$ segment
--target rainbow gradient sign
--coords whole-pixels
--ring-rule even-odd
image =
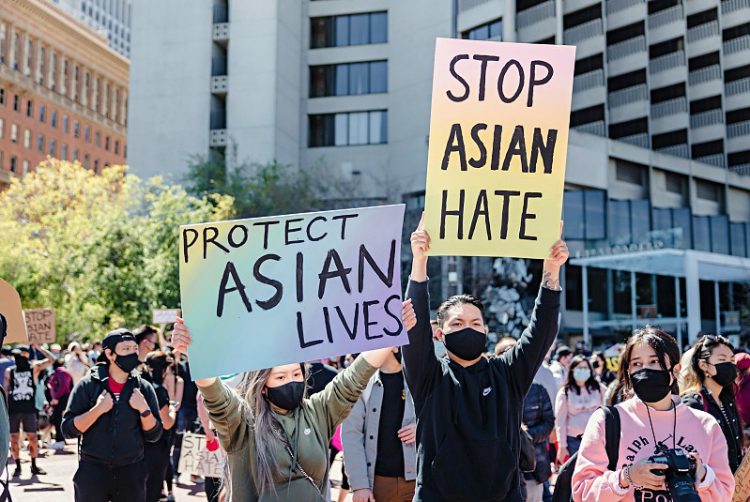
[[[409,343],[401,319],[400,255],[404,205],[392,205],[180,226],[180,285],[183,317],[193,339],[189,352],[192,378],[196,379],[336,356]]]
[[[506,43],[468,40],[438,39],[436,45],[426,188],[425,228],[431,236],[431,255],[493,256],[547,258],[551,245],[559,239],[575,58],[575,46]]]

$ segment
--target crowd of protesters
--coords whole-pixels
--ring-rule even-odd
[[[421,227],[411,235],[413,262],[402,313],[410,344],[306,364],[292,364],[244,373],[235,377],[192,380],[187,353],[191,340],[189,328],[178,319],[168,341],[152,326],[115,330],[91,345],[73,342],[63,351],[60,346],[20,345],[2,350],[0,371],[4,371],[10,419],[10,451],[15,463],[14,477],[23,475],[18,452],[26,439],[33,475],[45,474],[37,462],[40,445],[54,450],[73,446],[64,439],[78,439],[79,465],[74,480],[76,501],[172,501],[183,436],[187,432],[205,433],[207,449],[220,452],[226,460],[224,476],[203,479],[207,501],[329,501],[332,493],[331,465],[341,460],[341,474],[336,481],[340,502],[350,493],[354,502],[441,501],[515,501],[732,500],[735,478],[750,441],[750,355],[721,336],[701,333],[684,354],[669,333],[649,326],[634,330],[616,353],[591,352],[581,345],[572,348],[557,342],[560,300],[560,269],[569,256],[564,241],[557,242],[544,262],[542,282],[529,325],[520,338],[504,337],[489,351],[484,305],[471,295],[455,295],[442,303],[433,317],[429,304],[427,265],[430,237]]]

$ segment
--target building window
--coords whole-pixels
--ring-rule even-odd
[[[100,160],[96,159],[94,161],[94,172],[98,174],[99,172],[99,161]]]
[[[23,144],[24,148],[29,149],[31,148],[31,137],[32,135],[31,130],[25,128],[24,133],[24,139]]]
[[[20,96],[16,95],[14,95],[14,103],[13,107],[15,112],[20,112],[21,108],[21,101]]]
[[[498,41],[502,40],[502,19],[496,19],[496,20],[489,22],[463,32],[462,39],[481,40],[493,40]]]
[[[95,146],[100,147],[101,145],[101,133],[98,131],[96,131],[94,136],[94,140]]]
[[[83,161],[83,167],[87,169],[89,168],[90,160],[89,154],[84,154]]]
[[[66,144],[62,144],[61,147],[60,159],[63,160],[68,160],[68,147]]]
[[[18,143],[18,128],[17,124],[12,124],[11,127],[11,142],[14,143]]]
[[[564,232],[567,239],[584,240],[593,240],[606,239],[606,193],[602,190],[577,190],[565,192],[564,203],[563,207],[565,226]]]
[[[0,88],[0,105],[5,105],[5,90],[4,88]]]
[[[4,137],[4,120],[1,116],[0,118],[0,139],[3,139]]]
[[[80,125],[79,121],[75,120],[73,122],[73,132],[74,138],[80,138]]]
[[[84,130],[84,138],[86,143],[91,143],[91,130],[90,126],[86,126]]]
[[[33,118],[33,101],[29,100],[27,102],[27,106],[26,113],[27,117],[32,118]]]
[[[11,156],[10,160],[9,171],[15,173],[17,170],[17,157],[15,156]]]
[[[115,140],[114,143],[114,153],[119,155],[119,144],[120,146],[119,140]]]
[[[367,111],[359,112],[315,115],[309,116],[309,147],[334,146],[344,146],[382,144],[387,143],[387,111]]]
[[[26,175],[29,171],[29,161],[27,160],[23,160],[22,165],[22,175]]]
[[[56,110],[52,110],[50,114],[50,123],[51,127],[56,128],[57,128],[57,112]]]
[[[67,115],[63,115],[63,131],[65,134],[69,133],[69,119]]]
[[[375,61],[371,62],[330,65],[310,66],[310,97],[340,96],[379,93],[387,92],[387,61]]]
[[[387,43],[387,12],[381,12],[362,14],[311,18],[311,48],[334,47],[383,43]]]
[[[46,108],[44,104],[41,104],[39,108],[39,118],[40,122],[45,123],[46,121]]]
[[[56,145],[56,140],[52,139],[51,138],[48,142],[48,155],[52,157],[56,157],[57,150]]]
[[[45,151],[45,139],[43,134],[42,133],[38,133],[37,140],[37,148],[38,152],[43,154]]]
[[[109,151],[110,147],[110,138],[111,137],[107,136],[105,138],[105,150],[108,151]]]
[[[79,160],[79,151],[77,148],[73,148],[72,153],[72,159],[70,159],[74,162],[78,162]]]

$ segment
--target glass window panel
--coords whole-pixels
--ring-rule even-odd
[[[380,135],[381,139],[381,143],[388,143],[388,113],[389,112],[385,111],[380,112],[381,116],[381,131]]]
[[[678,242],[675,244],[682,249],[690,249],[692,246],[692,237],[691,212],[689,208],[677,208],[672,210],[672,227],[681,231],[681,236],[677,235]]]
[[[489,27],[489,37],[492,39],[501,40],[502,36],[502,21],[498,19],[498,21],[491,23]]]
[[[369,93],[382,93],[387,92],[387,61],[370,62],[370,71],[369,69],[370,80]]]
[[[672,228],[671,214],[671,210],[668,208],[653,208],[652,213],[653,230],[667,230]]]
[[[630,214],[628,201],[610,200],[608,206],[609,238],[612,244],[626,244],[630,243]]]
[[[729,254],[729,230],[728,217],[725,215],[718,215],[710,218],[711,236],[711,241],[712,251],[716,253]]]
[[[606,239],[605,224],[605,192],[598,190],[590,190],[584,192],[585,214],[585,239]]]
[[[746,256],[750,257],[750,222],[743,224],[745,225],[745,229],[746,249],[747,254]]]
[[[369,63],[354,63],[349,65],[349,95],[359,95],[368,93],[369,83]]]
[[[358,145],[367,144],[368,140],[368,112],[349,113],[349,145]]]
[[[321,97],[326,95],[326,83],[325,66],[316,66],[310,68],[310,97]]]
[[[335,96],[344,96],[349,94],[349,64],[341,64],[336,66],[336,71]]]
[[[359,15],[353,15],[349,16],[349,22],[350,34],[349,45],[357,45],[368,44],[370,41],[370,25],[369,14],[361,14]]]
[[[658,314],[664,317],[673,317],[676,315],[675,292],[675,281],[674,277],[658,275],[656,276],[657,286],[657,292],[656,297]]]
[[[369,144],[379,144],[384,142],[381,138],[381,123],[383,118],[382,113],[377,111],[375,112],[369,112]]]
[[[346,46],[350,45],[349,28],[350,20],[349,16],[339,16],[335,18],[335,46]]]
[[[613,283],[613,289],[614,311],[619,314],[629,314],[632,312],[631,297],[631,273],[627,271],[612,271]]]
[[[746,248],[745,223],[731,223],[730,231],[731,233],[730,237],[731,241],[731,254],[737,256],[741,256],[743,257],[747,255]]]
[[[346,113],[335,114],[335,131],[334,135],[335,139],[335,145],[338,146],[348,145],[348,122]]]
[[[632,242],[639,242],[643,241],[650,230],[650,204],[648,200],[631,200],[631,222]]]
[[[565,294],[565,301],[566,309],[577,311],[582,311],[582,293],[581,289],[582,279],[582,270],[580,266],[572,265],[565,266],[565,282],[564,286]]]
[[[711,251],[711,240],[709,218],[705,216],[693,216],[694,249],[705,251]]]
[[[387,13],[382,12],[370,15],[370,43],[383,43],[387,42]]]
[[[566,191],[563,200],[563,220],[565,221],[564,232],[566,239],[581,240],[585,238],[584,204],[582,191]]]
[[[589,267],[588,273],[589,310],[593,312],[607,313],[608,309],[608,289],[607,270],[598,268]]]

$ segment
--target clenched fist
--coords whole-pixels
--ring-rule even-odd
[[[135,387],[129,401],[129,406],[140,413],[144,411],[148,408],[148,404],[145,398],[139,389]]]

